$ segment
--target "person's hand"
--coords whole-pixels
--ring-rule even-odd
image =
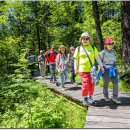
[[[76,77],[77,76],[79,75],[79,71],[77,69],[75,72]]]
[[[116,66],[115,69],[120,77],[120,75],[121,75],[118,68]]]
[[[101,68],[103,74],[105,71],[103,66],[99,67]]]

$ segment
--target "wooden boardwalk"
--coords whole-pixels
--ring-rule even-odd
[[[119,97],[122,103],[123,104],[117,105],[111,101],[106,102],[103,98],[102,89],[101,87],[96,86],[95,89],[94,95],[93,97],[95,102],[90,106],[88,108],[88,113],[86,118],[86,122],[84,128],[130,128],[130,93],[127,93],[119,91]],[[65,84],[65,87],[67,87],[67,90],[63,91],[60,86],[56,86],[55,84],[50,83],[48,79],[43,80],[40,76],[35,77],[35,78],[38,82],[46,84],[51,87],[52,90],[60,94],[62,94],[68,97],[72,100],[81,104],[83,99],[81,95],[81,85],[77,85],[77,86],[70,83]],[[113,90],[109,89],[109,95],[112,95],[112,91]]]

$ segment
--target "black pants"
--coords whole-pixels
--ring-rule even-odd
[[[74,83],[75,82],[75,78],[76,76],[73,68],[71,71],[71,82]]]
[[[49,65],[46,65],[46,70],[45,75],[47,76],[48,73],[50,73],[50,69]]]

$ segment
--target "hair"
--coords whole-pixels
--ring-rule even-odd
[[[107,45],[105,43],[104,45],[104,49],[107,49]]]
[[[58,48],[58,52],[61,54],[62,54],[61,49],[61,48],[65,48],[65,53],[64,53],[67,57],[67,53],[66,48],[64,45],[62,45]]]

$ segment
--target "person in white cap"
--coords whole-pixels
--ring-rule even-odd
[[[39,68],[41,76],[44,77],[45,73],[44,71],[45,69],[45,57],[42,50],[40,50],[40,55],[38,56]]]
[[[97,55],[99,54],[97,48],[90,44],[92,39],[91,38],[88,32],[84,32],[84,34],[83,32],[80,38],[80,43],[81,41],[82,45],[76,48],[75,52],[73,57],[75,58],[74,61],[74,67],[76,75],[80,74],[79,75],[82,81],[82,96],[84,97],[83,104],[83,105],[87,106],[93,103],[93,99],[92,98],[94,91],[94,83],[92,81],[92,77],[90,71],[91,73],[91,64],[89,59],[90,57],[91,61],[93,65],[95,61],[96,58],[96,60],[100,66],[103,72],[104,72],[103,66],[99,56]],[[88,56],[87,55],[88,53]],[[89,58],[88,57],[89,56]]]

